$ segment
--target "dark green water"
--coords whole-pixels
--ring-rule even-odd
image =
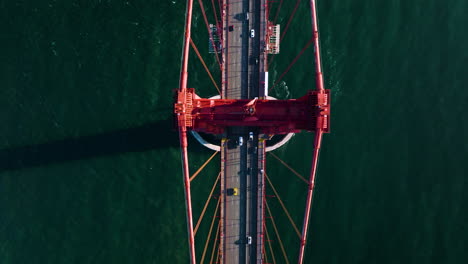
[[[102,1],[0,1],[0,122],[0,261],[7,263],[187,263],[186,225],[177,135],[171,129],[172,89],[177,88],[185,5],[184,1]],[[468,60],[467,44],[468,2],[463,0],[391,1],[318,1],[325,83],[333,94],[332,133],[325,136],[319,169],[306,257],[308,263],[467,263],[468,221],[467,163],[468,101],[466,64]],[[269,72],[276,79],[309,39],[310,26],[307,4],[304,0]],[[306,187],[282,166],[268,159],[268,172],[297,223],[301,223]],[[312,50],[308,49],[273,95],[283,98],[296,98],[313,88]],[[276,153],[302,174],[308,175],[313,135],[300,134]],[[193,183],[195,214],[197,219],[219,167],[219,157]],[[296,258],[298,241],[276,201],[269,198],[291,261]],[[203,96],[214,95],[215,91],[196,57],[192,56],[189,84]],[[195,171],[211,154],[191,141],[191,171]],[[201,15],[196,13],[194,40],[205,55],[207,39]],[[211,216],[208,216],[197,236],[197,253],[200,257]],[[286,0],[278,21],[284,26],[295,3]],[[272,238],[277,260],[282,264],[277,239]],[[205,56],[215,73],[215,59]]]

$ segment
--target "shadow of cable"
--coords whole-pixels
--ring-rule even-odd
[[[179,145],[178,132],[172,128],[173,124],[172,118],[136,127],[108,132],[100,134],[60,140],[34,145],[16,147],[0,150],[0,172],[10,170],[14,170],[65,162],[86,159],[96,157],[120,154],[130,152],[142,152],[157,149],[174,147],[178,149]]]

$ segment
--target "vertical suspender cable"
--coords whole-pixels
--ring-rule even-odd
[[[286,263],[289,264],[289,261],[280,236],[277,227],[270,209],[268,205],[268,202],[265,203],[265,204],[270,217],[271,217],[272,224],[278,240],[280,245],[281,250]]]
[[[210,193],[205,204],[201,214],[197,223],[194,230],[194,234],[196,234],[200,224],[202,220],[207,208],[210,201],[213,193],[218,182],[220,178],[220,173],[219,173]]]
[[[279,13],[281,9],[283,1],[284,0],[281,0],[279,5],[276,11],[275,18],[273,20],[273,24],[276,24],[277,19],[279,15]]]
[[[216,25],[218,25],[218,21],[216,8],[215,7],[214,0],[211,0],[212,6],[213,11],[215,20],[216,21]],[[218,30],[218,27],[217,28]]]
[[[206,254],[206,252],[210,239],[212,231],[219,207],[220,203],[220,201],[219,199],[214,213],[212,222],[211,223],[208,235],[206,241],[202,256],[200,263],[201,264],[203,264],[204,259]]]
[[[198,57],[204,67],[212,82],[215,87],[220,95],[221,93],[221,92],[212,75],[203,59],[196,46],[192,40],[190,40],[190,43],[191,45]]]
[[[291,22],[292,22],[292,21],[297,10],[301,0],[297,0],[296,4],[292,13],[282,34],[280,38],[280,41],[281,43],[286,33],[287,32]]]
[[[202,0],[198,0],[202,13],[204,20],[209,34],[211,45],[212,43],[214,50],[215,48],[215,56],[220,68],[221,71],[222,69],[222,65],[219,59],[218,52],[218,47],[216,46],[214,41],[212,32],[209,26],[209,25],[204,8]]]
[[[280,43],[282,43],[282,41],[286,33],[287,32],[290,25],[298,8],[300,1],[301,0],[297,0],[295,7],[292,13],[291,14],[289,19],[285,27],[285,28],[280,37]],[[274,22],[275,24],[279,13],[279,9],[278,8]],[[268,64],[268,68],[270,66],[275,57],[273,57]],[[281,5],[282,1],[281,1],[280,6],[281,8]]]
[[[212,264],[213,262],[214,255],[216,248],[217,250],[217,245],[219,248],[219,241],[217,244],[218,238],[218,237],[220,229],[220,222],[218,222],[217,233],[216,231],[215,238],[212,250],[210,261],[209,263]]]
[[[272,256],[273,264],[276,264],[276,261],[273,249],[271,243],[270,237],[268,231],[266,227],[266,225],[264,225],[265,233],[266,233],[266,237],[268,242],[271,255]]]
[[[217,153],[218,155],[219,151],[215,151],[210,158],[206,161],[205,162],[190,178],[190,181],[192,181],[207,165],[216,155]]]
[[[300,179],[307,184],[308,184],[308,181],[300,174],[292,168],[285,162],[277,156],[271,152],[269,152],[269,154],[279,161],[282,164],[287,168],[295,175]]]
[[[266,178],[270,185],[281,206],[285,213],[298,236],[299,238],[301,235],[289,212],[284,204],[275,188],[272,183],[267,174],[265,174]]]
[[[271,89],[271,91],[275,89],[275,88],[286,74],[287,74],[292,67],[302,55],[313,42],[313,38],[311,38],[301,51],[299,53],[288,66],[285,71],[284,71],[273,85],[273,86]],[[272,59],[270,62],[271,63]]]

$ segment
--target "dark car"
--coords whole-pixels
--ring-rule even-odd
[[[230,188],[226,190],[226,192],[227,196],[237,196],[238,194],[238,188]]]
[[[257,154],[257,146],[252,146],[254,147],[250,147],[249,150],[249,154]]]

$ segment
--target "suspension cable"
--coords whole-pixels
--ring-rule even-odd
[[[273,262],[273,264],[276,264],[276,261],[273,249],[272,248],[271,242],[270,238],[269,233],[266,227],[266,224],[264,224],[265,231],[267,239],[269,246],[270,252],[272,256]]]
[[[294,59],[288,66],[286,70],[283,72],[279,78],[274,84],[271,90],[273,90],[282,79],[286,73],[288,73],[291,68],[297,61],[305,51],[313,42],[314,41],[313,36],[307,43],[305,46]]]
[[[216,247],[217,249],[217,244],[219,247],[219,243],[216,243],[216,241],[218,237],[220,229],[220,221],[218,221],[218,225],[216,234],[215,235],[215,241],[213,245],[211,256],[209,264],[212,264],[213,262],[213,260]],[[204,263],[199,263],[202,264]]]
[[[220,202],[220,200],[218,200],[214,215],[213,214],[213,219],[211,223],[208,235],[206,241],[202,256],[200,263],[203,263],[206,253],[207,248],[209,243],[212,231],[218,210]]]
[[[277,19],[279,15],[280,10],[282,6],[283,0],[281,0],[279,5],[276,11],[275,18],[273,20],[273,24],[276,24]]]
[[[295,7],[289,19],[285,28],[280,37],[280,43],[281,43],[287,31],[292,20],[293,19],[299,5],[300,1],[301,0],[297,0]],[[279,14],[279,9],[281,6],[283,0],[281,0],[280,5],[278,9],[273,24],[277,23],[276,22],[276,20]],[[268,63],[268,68],[269,68],[275,57],[275,55]]]
[[[215,151],[215,153],[213,153],[213,154],[199,169],[190,177],[190,181],[192,181],[206,166],[214,157],[219,151]]]
[[[301,235],[297,227],[287,209],[284,204],[275,188],[272,183],[267,174],[265,172],[265,176],[277,198],[280,204],[289,220],[297,234],[300,239],[301,237]]]
[[[222,69],[222,65],[219,59],[218,54],[218,49],[214,42],[214,41],[211,29],[210,29],[209,25],[204,8],[202,1],[203,0],[198,0],[204,19],[209,35],[211,43],[212,44],[214,49],[215,49],[215,56],[220,68],[221,71]]]
[[[271,212],[267,200],[265,203],[273,225],[273,227],[275,231],[277,237],[280,244],[281,250],[283,254],[285,260],[287,264],[289,264],[289,261],[285,250],[281,239],[275,222]]]
[[[307,184],[309,184],[309,183],[305,178],[292,168],[285,162],[277,156],[271,152],[269,152],[269,154],[279,161],[282,164],[287,168],[295,175]]]
[[[192,40],[193,39],[190,39],[190,43],[195,52],[203,65],[211,80],[213,84],[218,91],[220,93],[221,93],[219,88],[214,79],[208,68],[199,52],[196,46]]]
[[[218,22],[217,13],[214,2],[214,0],[211,0],[212,6],[213,11],[216,23],[217,27],[218,26]]]
[[[295,14],[297,10],[301,0],[297,0],[295,7],[292,13],[291,14],[291,15],[283,32],[281,35],[280,39],[280,43],[281,43],[289,27],[291,22],[294,17]]]
[[[269,263],[265,247],[264,245],[262,249],[263,258],[265,259],[265,263]]]
[[[216,254],[215,263],[218,263],[219,259],[220,251],[220,249],[221,251],[220,246],[218,246],[218,249]]]
[[[196,235],[197,231],[206,211],[208,205],[211,200],[212,195],[215,189],[220,178],[220,174],[222,173],[219,173],[215,182],[207,199],[201,214],[198,220],[194,230],[194,235]]]

